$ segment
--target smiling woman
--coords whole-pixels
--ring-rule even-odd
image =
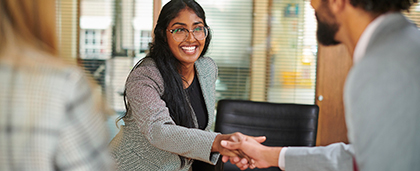
[[[123,118],[125,125],[110,144],[113,157],[117,162],[118,170],[197,170],[201,171],[222,169],[222,163],[218,162],[220,154],[235,157],[236,151],[228,151],[220,146],[221,139],[231,139],[238,134],[226,135],[210,132],[214,120],[215,98],[215,84],[218,72],[216,64],[211,58],[203,56],[206,52],[210,43],[211,37],[206,20],[204,11],[198,3],[193,0],[172,0],[165,5],[161,11],[154,31],[155,37],[147,57],[137,63],[127,78],[124,96],[126,103],[127,113]]]
[[[181,64],[179,69],[183,77],[184,81],[184,87],[187,87],[191,84],[194,77],[194,63],[200,56],[204,48],[206,35],[208,35],[204,33],[205,27],[203,21],[204,20],[197,16],[193,10],[189,8],[185,8],[179,12],[178,16],[173,19],[169,24],[167,30],[172,34],[166,34],[167,41],[171,51],[175,57]],[[198,37],[197,39],[196,34]]]

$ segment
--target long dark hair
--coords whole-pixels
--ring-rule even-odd
[[[167,42],[166,34],[170,34],[166,30],[170,22],[176,17],[177,17],[180,11],[187,8],[193,11],[197,16],[203,20],[205,27],[208,27],[205,18],[205,13],[202,7],[194,0],[172,0],[164,5],[160,13],[154,32],[155,37],[151,45],[149,54],[147,56],[154,60],[159,71],[163,78],[164,86],[164,92],[162,98],[166,103],[171,117],[176,124],[182,126],[189,128],[195,127],[192,116],[192,111],[190,104],[183,87],[183,76],[178,72],[181,65],[180,61],[174,56]],[[201,58],[207,51],[211,40],[211,34],[209,30],[203,50],[200,55]],[[186,161],[187,161],[185,157],[179,156],[181,160],[181,168],[185,166]],[[127,111],[130,109],[125,102]],[[125,94],[124,92],[124,101],[126,102]],[[137,64],[134,68],[135,68],[139,65]]]

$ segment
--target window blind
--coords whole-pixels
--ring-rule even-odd
[[[153,26],[153,0],[56,0],[57,18],[57,30],[59,33],[61,56],[77,62],[86,72],[90,76],[100,85],[100,89],[110,107],[115,111],[115,115],[108,118],[108,125],[112,138],[117,132],[115,125],[115,119],[125,112],[125,108],[122,95],[127,75],[137,61],[145,56],[151,39],[151,34]]]
[[[310,4],[310,1],[300,0],[285,0],[281,1],[275,1],[269,2],[271,7],[269,11],[270,21],[270,31],[269,35],[270,39],[269,50],[270,75],[269,76],[270,80],[267,86],[268,91],[267,96],[268,101],[287,103],[293,103],[314,104],[315,100],[316,60],[317,49],[316,32],[317,23],[314,15],[314,11]]]
[[[76,63],[78,47],[78,23],[79,21],[77,17],[78,13],[79,2],[76,0],[56,0],[56,6],[57,34],[59,38],[59,53],[61,57],[70,62]]]
[[[80,31],[79,38],[79,59],[80,63],[94,78],[101,86],[104,94],[109,104],[117,113],[121,114],[125,112],[125,108],[122,95],[124,88],[126,78],[133,65],[140,59],[144,57],[148,49],[151,38],[153,18],[153,0],[80,0],[80,23],[79,27]]]
[[[208,55],[214,59],[219,67],[219,78],[216,85],[218,99],[247,99],[258,101],[282,102],[291,103],[304,103],[313,104],[315,95],[316,65],[316,53],[317,45],[315,37],[316,23],[309,1],[283,0],[232,0],[214,1],[196,0],[204,9],[213,34],[213,38]]]
[[[250,73],[251,66],[252,38],[253,6],[253,0],[218,0],[214,1],[200,0],[196,1],[202,6],[206,13],[207,22],[211,29],[212,35],[212,41],[207,56],[213,58],[218,65],[219,73],[216,83],[217,100],[224,99],[249,99]]]
[[[420,27],[420,4],[418,3],[417,3],[411,7],[409,11],[410,12],[404,12],[404,13],[409,19],[413,21],[413,23],[417,25],[417,27]]]

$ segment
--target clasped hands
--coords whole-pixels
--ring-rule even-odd
[[[219,153],[223,155],[222,160],[223,162],[227,162],[228,160],[242,170],[249,168],[253,169],[257,167],[258,168],[265,168],[274,166],[278,166],[278,154],[280,153],[281,147],[270,147],[260,144],[266,140],[266,136],[256,137],[248,136],[238,132],[231,134],[219,134],[215,142],[220,142]]]

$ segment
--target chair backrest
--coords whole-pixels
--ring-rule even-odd
[[[262,144],[269,146],[315,146],[317,130],[319,107],[316,105],[292,104],[261,102],[248,101],[246,100],[219,100],[217,108],[217,115],[215,127],[215,131],[225,134],[240,132],[247,135],[256,136],[266,136],[267,140]],[[225,163],[224,170],[240,170],[229,163]],[[277,168],[269,168],[263,170],[281,170]]]

